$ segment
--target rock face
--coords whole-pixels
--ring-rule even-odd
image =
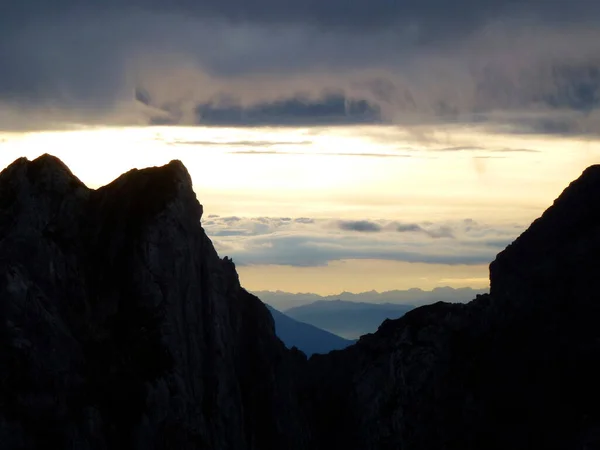
[[[310,412],[315,422],[315,435],[321,449],[333,448],[422,450],[447,449],[592,449],[600,448],[600,306],[600,292],[597,281],[600,271],[600,166],[593,166],[567,188],[551,207],[490,265],[491,292],[465,305],[440,303],[415,309],[398,320],[384,322],[376,334],[367,336],[346,351],[310,359],[312,377],[307,383],[313,397],[325,399]],[[319,427],[336,412],[336,421]]]
[[[58,159],[46,155],[32,162],[20,158],[0,175],[0,448],[280,450],[287,449],[347,450],[584,449],[600,448],[600,326],[600,300],[596,281],[600,272],[600,166],[591,167],[561,195],[554,205],[490,265],[491,294],[479,296],[468,305],[439,303],[415,309],[399,319],[385,321],[378,331],[346,349],[310,358],[286,348],[275,336],[272,318],[262,302],[241,288],[232,260],[219,258],[199,223],[202,213],[185,168],[177,161],[163,167],[131,171],[104,188],[89,191]]]
[[[192,190],[190,177],[181,163],[175,161],[164,167],[131,171],[97,192],[87,189],[59,160],[45,155],[34,161],[18,160],[0,175],[0,448],[153,449],[260,449],[305,448],[306,426],[301,412],[296,410],[297,400],[291,374],[303,356],[288,352],[274,334],[271,316],[261,302],[241,288],[232,261],[220,259],[199,224],[202,210]]]

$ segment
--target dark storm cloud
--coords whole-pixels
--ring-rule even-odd
[[[408,0],[400,1],[378,0],[301,0],[290,2],[275,0],[214,0],[169,2],[164,0],[133,0],[126,2],[115,0],[89,0],[83,4],[77,0],[55,0],[51,3],[44,0],[22,0],[3,5],[1,11],[9,24],[24,24],[33,16],[43,17],[62,14],[74,10],[100,12],[112,11],[143,10],[159,13],[181,13],[198,17],[221,18],[240,22],[286,24],[294,23],[311,24],[333,27],[344,26],[369,29],[373,27],[389,26],[398,22],[413,23],[417,26],[429,28],[435,27],[440,34],[450,29],[468,29],[498,16],[534,14],[548,21],[568,21],[589,19],[594,12],[599,12],[600,8],[595,2],[588,0],[553,1],[533,0],[526,2],[519,0],[456,0],[449,2],[442,0]]]
[[[164,0],[86,0],[22,0],[0,5],[0,128],[41,127],[67,121],[167,124],[240,125],[290,125],[395,123],[407,126],[446,123],[477,123],[495,130],[526,133],[577,134],[600,131],[600,2],[585,0],[528,1],[514,0],[402,0],[307,0],[291,2],[276,0],[216,0],[168,2]]]
[[[198,121],[205,125],[251,126],[256,125],[273,125],[306,126],[324,124],[334,125],[343,124],[377,123],[381,121],[381,115],[378,107],[363,100],[356,100],[348,99],[342,94],[333,95],[325,94],[323,98],[315,99],[296,97],[270,102],[266,102],[248,107],[238,105],[228,106],[220,106],[212,104],[199,105],[196,109]]]

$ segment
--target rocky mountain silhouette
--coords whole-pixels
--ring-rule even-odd
[[[421,306],[441,301],[453,303],[464,303],[472,300],[475,296],[489,292],[489,289],[460,288],[452,288],[447,286],[434,288],[430,291],[414,288],[404,290],[382,291],[384,292],[373,291],[357,293],[347,292],[342,292],[338,294],[322,296],[314,293],[292,293],[281,291],[253,291],[252,293],[257,296],[264,302],[285,313],[291,309],[317,302],[341,300],[345,302],[380,304],[387,303],[404,305]]]
[[[309,433],[302,411],[296,409],[298,389],[291,384],[305,356],[288,351],[275,336],[272,317],[261,302],[241,288],[231,259],[220,259],[200,225],[202,209],[195,196],[187,170],[177,161],[163,167],[131,171],[96,192],[85,187],[59,159],[46,155],[32,161],[19,159],[0,174],[0,368],[0,448],[152,449],[236,449],[305,448]]]
[[[346,450],[585,449],[600,448],[600,326],[600,298],[597,281],[600,268],[600,166],[592,166],[573,182],[546,212],[490,265],[491,291],[467,304],[438,303],[414,309],[399,319],[385,321],[376,333],[363,336],[354,346],[308,359],[298,350],[287,350],[274,333],[273,319],[263,303],[241,287],[232,260],[220,258],[200,225],[202,212],[185,167],[177,160],[163,167],[130,171],[102,189],[90,190],[58,159],[45,155],[33,161],[18,159],[0,175],[0,449],[289,449]]]

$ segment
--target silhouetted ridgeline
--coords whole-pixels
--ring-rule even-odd
[[[175,161],[163,167],[131,171],[104,188],[89,191],[58,159],[46,155],[32,162],[20,158],[0,175],[0,448],[281,450],[286,449],[351,450],[588,449],[600,447],[600,360],[600,307],[597,281],[600,270],[600,166],[590,167],[531,228],[499,255],[491,266],[491,295],[481,295],[468,305],[439,303],[412,310],[398,320],[384,322],[377,333],[366,336],[348,349],[310,358],[284,347],[274,334],[273,320],[265,306],[241,287],[232,261],[219,258],[199,223],[202,210],[192,190],[190,177],[181,163]]]

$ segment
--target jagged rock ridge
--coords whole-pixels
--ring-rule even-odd
[[[176,161],[164,167],[131,171],[96,192],[88,189],[56,158],[46,155],[31,162],[21,158],[0,174],[0,368],[0,448],[69,448],[88,449],[213,448],[226,449],[301,448],[305,426],[300,412],[294,410],[296,388],[291,385],[296,356],[286,351],[274,334],[272,319],[260,301],[241,288],[232,261],[220,259],[199,224],[202,210],[193,193],[190,177],[181,163]]]
[[[89,191],[58,159],[46,155],[34,161],[18,160],[0,175],[0,449],[64,448],[94,449],[367,449],[438,450],[493,449],[588,449],[600,447],[599,387],[600,314],[596,281],[600,248],[600,166],[591,167],[560,196],[552,207],[490,265],[491,295],[481,295],[467,305],[440,303],[415,309],[344,350],[307,359],[300,352],[286,350],[274,334],[273,321],[263,304],[240,287],[232,260],[219,258],[199,223],[202,213],[185,168],[177,161],[163,167],[131,171],[104,188]]]
[[[499,449],[593,449],[600,448],[600,330],[600,292],[596,281],[600,270],[600,208],[600,165],[586,170],[527,231],[497,257],[490,267],[491,292],[465,305],[440,303],[415,309],[398,320],[384,322],[376,334],[363,337],[355,347],[331,356],[314,358],[310,362],[313,378],[307,382],[316,398],[326,395],[336,400],[321,403],[310,412],[318,425],[337,410],[343,413],[331,427],[315,427],[317,441],[323,443],[320,448],[393,449]]]

